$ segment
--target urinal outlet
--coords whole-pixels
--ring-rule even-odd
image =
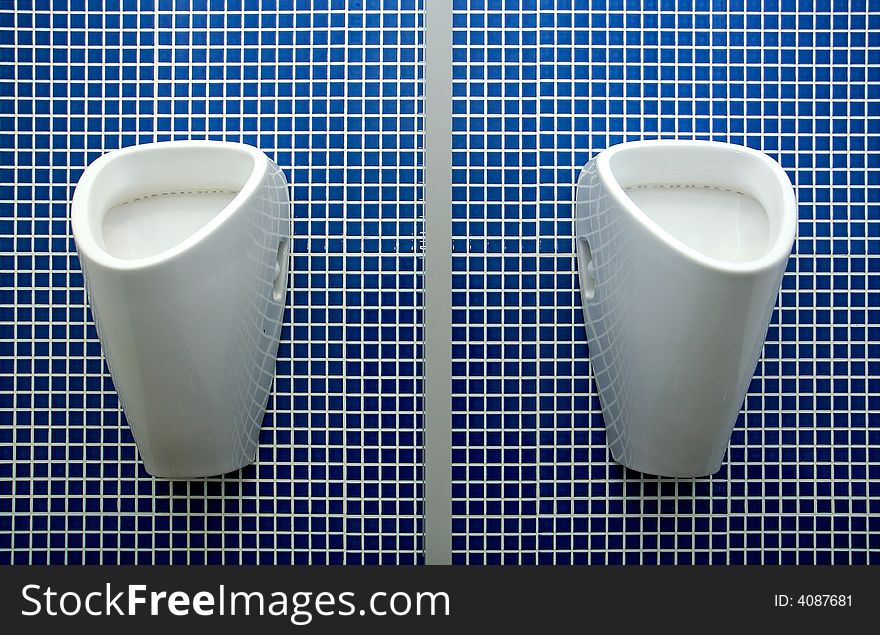
[[[592,252],[588,240],[584,237],[577,237],[576,245],[581,294],[584,304],[593,299],[596,287],[595,274]]]
[[[284,302],[286,294],[290,255],[290,239],[285,237],[278,244],[274,268],[274,276],[272,292],[272,297],[275,302]]]

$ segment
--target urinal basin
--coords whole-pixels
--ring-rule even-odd
[[[71,210],[72,228],[92,311],[109,369],[146,470],[157,477],[192,478],[221,474],[243,467],[255,459],[258,436],[273,378],[287,288],[290,226],[290,202],[287,181],[276,165],[257,149],[241,144],[202,141],[152,143],[111,152],[94,161],[85,171],[75,191]]]
[[[579,177],[576,199],[576,243],[581,294],[591,362],[613,458],[627,467],[651,474],[686,477],[709,475],[720,469],[728,441],[756,365],[796,233],[796,204],[791,184],[783,169],[766,155],[746,148],[716,142],[659,140],[621,144],[605,150],[589,162]]]

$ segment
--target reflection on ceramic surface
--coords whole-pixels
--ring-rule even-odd
[[[220,474],[243,467],[255,459],[258,435],[272,383],[287,289],[291,221],[288,185],[282,171],[260,151],[246,145],[204,141],[186,141],[149,144],[106,153],[86,169],[75,191],[71,212],[73,233],[86,282],[89,300],[110,372],[147,471],[163,478],[190,478]]]
[[[589,162],[579,177],[576,199],[576,224],[579,278],[591,359],[613,458],[627,467],[653,474],[685,477],[707,475],[719,470],[730,435],[755,368],[796,232],[796,203],[791,183],[781,167],[764,154],[743,147],[713,142],[663,140],[627,143],[607,149]]]

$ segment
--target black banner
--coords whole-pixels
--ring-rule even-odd
[[[259,629],[260,633],[337,633],[361,628],[384,633],[480,632],[494,632],[587,632],[596,628],[646,628],[659,632],[705,632],[724,627],[765,628],[770,622],[784,627],[829,625],[836,629],[876,616],[880,605],[880,576],[874,567],[201,567],[0,567],[0,628],[6,633],[23,633],[28,628],[88,628],[91,633],[148,633],[160,628],[169,632],[220,627]]]

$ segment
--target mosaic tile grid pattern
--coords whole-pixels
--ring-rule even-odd
[[[421,440],[420,260],[417,241],[421,233],[419,146],[420,4],[415,0],[321,0],[222,2],[214,0],[143,0],[103,1],[27,0],[0,8],[2,55],[0,214],[0,563],[416,563],[420,547],[418,470]],[[68,226],[69,198],[84,166],[105,151],[146,141],[191,138],[241,141],[260,147],[279,163],[294,186],[293,271],[275,385],[261,435],[257,464],[226,477],[186,483],[153,480],[144,472],[102,358]]]
[[[798,0],[454,0],[453,410],[454,414],[454,562],[467,563],[880,563],[880,208],[880,16],[862,1]],[[722,470],[712,478],[692,480],[657,479],[626,470],[611,461],[591,373],[574,268],[572,215],[573,181],[592,154],[618,142],[659,137],[730,141],[763,150],[782,163],[795,185],[799,201],[799,237],[759,365]]]
[[[455,6],[455,333],[455,562],[880,562],[880,351],[878,347],[878,153],[880,149],[880,23],[863,2],[457,0]],[[415,562],[418,553],[419,339],[418,8],[414,0],[246,2],[146,0],[112,3],[36,0],[0,12],[0,74],[0,562]],[[84,164],[105,150],[160,138],[242,139],[268,151],[296,185],[293,290],[257,466],[221,479],[172,485],[144,475],[102,361],[68,233],[67,201]],[[722,472],[710,479],[670,482],[628,472],[609,462],[576,293],[570,219],[574,177],[592,153],[618,141],[659,136],[729,140],[766,150],[789,171],[801,200],[799,238],[760,366]]]

